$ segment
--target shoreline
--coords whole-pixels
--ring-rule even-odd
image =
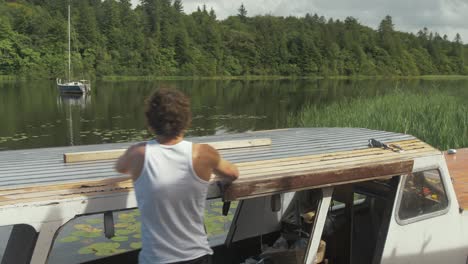
[[[356,76],[291,76],[269,75],[257,75],[235,76],[125,76],[109,75],[90,79],[94,81],[171,81],[198,81],[203,80],[226,81],[234,80],[255,81],[295,80],[468,80],[468,75],[431,75],[409,76],[366,76],[362,75]],[[19,76],[7,75],[0,75],[0,81],[16,81],[39,80],[52,80],[48,78],[28,78]]]
[[[419,80],[468,80],[468,75],[433,75],[411,76],[291,76],[269,75],[248,75],[246,76],[104,76],[97,79],[104,81],[176,81],[191,80],[195,81],[200,80],[214,80],[225,81],[234,80],[257,81],[291,80],[374,80]]]

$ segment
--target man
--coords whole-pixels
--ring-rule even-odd
[[[194,144],[184,140],[184,133],[191,121],[190,103],[188,98],[179,91],[172,89],[159,89],[148,99],[146,107],[146,117],[149,127],[156,136],[154,140],[132,146],[120,157],[116,164],[116,170],[121,173],[129,174],[133,180],[137,200],[141,215],[142,231],[142,249],[139,256],[139,264],[160,263],[183,263],[200,264],[211,263],[211,256],[213,252],[208,244],[207,237],[204,227],[204,211],[210,177],[213,173],[229,181],[237,180],[239,173],[236,166],[221,158],[217,150],[206,144]]]

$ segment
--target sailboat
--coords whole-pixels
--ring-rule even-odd
[[[58,88],[61,93],[66,93],[83,94],[87,93],[91,91],[91,86],[89,81],[85,80],[72,80],[71,73],[71,30],[70,9],[70,5],[68,5],[68,79],[65,83],[60,79],[57,78],[57,84]]]

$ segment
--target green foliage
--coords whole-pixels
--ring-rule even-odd
[[[400,90],[374,98],[356,98],[333,103],[325,107],[307,106],[298,117],[291,117],[289,121],[303,126],[318,127],[363,127],[373,129],[411,134],[442,150],[453,148],[460,148],[468,145],[468,104],[463,100],[441,92],[434,92],[422,94]]]
[[[250,17],[244,5],[240,5],[237,15],[229,17],[223,21],[218,21],[215,12],[204,6],[191,14],[183,13],[183,0],[142,0],[139,6],[133,9],[129,0],[105,0],[101,1],[72,1],[72,28],[73,76],[82,78],[123,75],[130,76],[237,76],[260,75],[323,76],[369,76],[384,75],[411,76],[431,74],[468,74],[468,51],[458,33],[451,42],[447,36],[442,37],[426,28],[415,35],[397,31],[390,15],[385,17],[377,30],[361,25],[357,19],[349,17],[343,21],[330,19],[308,14],[304,17],[275,17],[270,15]],[[65,77],[67,42],[67,1],[0,1],[0,75],[13,75],[29,78],[48,78]]]

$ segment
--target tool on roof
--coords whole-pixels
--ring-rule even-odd
[[[400,153],[400,152],[404,152],[404,149],[400,146],[396,144],[390,144],[388,145],[382,142],[375,139],[369,139],[368,142],[368,146],[372,148],[379,148],[388,149],[392,151]]]

